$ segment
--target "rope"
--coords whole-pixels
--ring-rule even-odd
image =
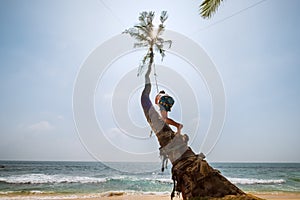
[[[155,63],[153,63],[154,73],[155,81],[157,93],[159,92],[158,84],[157,79],[157,75],[156,70]]]

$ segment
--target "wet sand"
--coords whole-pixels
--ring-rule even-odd
[[[14,195],[0,196],[0,200],[5,199],[9,200],[26,199],[59,200],[67,200],[65,199],[72,200],[170,200],[170,195],[168,194],[159,195],[153,194],[128,194],[121,192],[112,192],[114,193],[107,192],[109,193],[101,194],[92,194],[80,195],[76,194],[72,195],[60,195],[56,194],[50,195],[37,195],[39,194],[31,195]],[[256,196],[263,199],[270,200],[300,200],[300,192],[298,193],[252,193],[252,195]],[[176,196],[173,200],[182,200],[182,197],[180,197]]]

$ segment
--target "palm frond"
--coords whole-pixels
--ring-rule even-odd
[[[165,26],[162,24],[160,24],[157,30],[156,37],[158,37],[163,34],[164,30],[165,30]]]
[[[167,11],[162,11],[161,13],[160,20],[162,24],[168,19]]]
[[[210,18],[217,10],[220,5],[220,3],[224,0],[205,0],[201,3],[200,8],[200,13],[203,18]]]
[[[128,34],[132,37],[136,39],[137,41],[142,42],[148,42],[148,44],[151,40],[152,39],[147,36],[141,33],[136,29],[134,28],[129,28],[131,29],[127,29],[122,33]]]
[[[142,34],[146,35],[147,37],[151,37],[151,33],[150,35],[151,32],[149,27],[148,26],[140,25],[135,25],[134,28],[135,28]]]
[[[146,47],[150,44],[142,42],[141,42],[138,42],[134,43],[134,48],[141,48]]]
[[[163,42],[165,43],[163,44],[168,44],[170,46],[167,48],[171,48],[172,44],[172,40],[167,40]]]

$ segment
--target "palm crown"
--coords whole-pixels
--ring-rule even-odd
[[[168,16],[166,11],[162,11],[160,17],[160,23],[158,27],[159,28],[155,28],[153,21],[155,14],[153,11],[147,12],[145,11],[140,13],[139,19],[139,23],[133,27],[125,30],[123,33],[128,34],[132,37],[136,39],[136,41],[134,44],[134,48],[140,47],[144,47],[148,48],[148,52],[147,53],[142,60],[142,61],[139,68],[138,75],[140,75],[145,67],[146,66],[152,65],[154,55],[154,51],[155,51],[159,52],[162,58],[162,60],[165,56],[165,51],[164,46],[165,44],[169,45],[168,49],[169,48],[171,47],[172,41],[170,40],[165,40],[161,37],[163,32],[164,32],[165,28],[164,22],[167,20]]]

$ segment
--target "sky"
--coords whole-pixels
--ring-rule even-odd
[[[213,149],[207,156],[208,160],[214,162],[300,162],[300,104],[300,79],[298,75],[300,71],[300,15],[297,9],[300,5],[299,0],[288,0],[284,2],[277,0],[229,0],[222,3],[217,13],[209,20],[202,19],[197,11],[201,1],[189,0],[185,1],[173,0],[158,1],[132,0],[121,1],[115,0],[62,0],[47,0],[43,1],[33,0],[20,1],[12,0],[0,0],[0,15],[0,111],[0,160],[45,160],[94,161],[95,157],[105,161],[156,161],[158,157],[158,145],[155,137],[148,137],[150,130],[145,121],[138,103],[143,79],[135,76],[137,68],[144,51],[132,51],[113,60],[103,76],[99,77],[94,95],[95,104],[94,109],[98,124],[103,128],[97,136],[78,131],[78,122],[74,121],[73,92],[80,71],[91,54],[102,45],[135,24],[141,11],[154,11],[158,14],[164,10],[168,11],[169,18],[166,23],[168,29],[184,35],[203,49],[214,64],[223,82],[226,99],[226,113],[224,125],[219,139]],[[166,88],[176,101],[170,116],[185,125],[183,131],[190,135],[192,148],[198,153],[202,150],[203,140],[210,123],[212,106],[204,79],[193,75],[193,71],[187,70],[190,65],[178,56],[170,53],[165,60],[157,63],[158,80],[161,88]],[[129,136],[138,140],[131,141],[119,130],[124,128],[133,129]],[[111,145],[128,154],[116,154],[109,150]],[[194,92],[195,99],[189,101],[189,92]],[[143,133],[137,132],[135,127],[143,128]],[[183,85],[177,83],[186,83],[189,90],[185,90]],[[129,95],[129,100],[121,101],[125,96]],[[122,48],[117,44],[110,49]],[[136,88],[127,92],[130,87]]]

